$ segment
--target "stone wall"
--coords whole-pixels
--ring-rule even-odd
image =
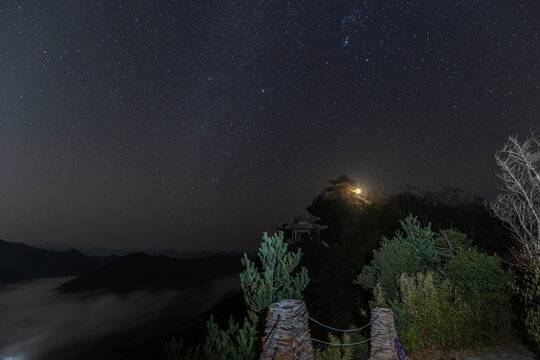
[[[371,340],[370,345],[370,356],[369,360],[399,360],[399,357],[394,347],[393,341],[397,335],[392,310],[387,308],[376,308],[371,310],[371,325],[370,334]]]
[[[263,338],[263,349],[260,360],[313,360],[313,348],[311,343],[307,309],[304,301],[298,300],[283,300],[269,306],[266,322],[265,334]],[[370,344],[370,355],[369,360],[400,360],[394,346],[394,340],[397,336],[392,310],[387,308],[376,308],[371,311]]]
[[[263,340],[263,349],[260,360],[313,360],[313,349],[311,343],[307,309],[304,301],[300,300],[283,300],[269,306],[266,322],[265,334]]]

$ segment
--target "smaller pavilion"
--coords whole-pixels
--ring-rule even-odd
[[[290,230],[292,234],[292,238],[290,242],[293,243],[306,239],[310,240],[314,237],[320,239],[320,231],[324,230],[329,227],[325,225],[315,224],[322,219],[315,216],[310,213],[305,209],[304,212],[298,216],[295,217],[291,223],[285,226],[285,229]]]

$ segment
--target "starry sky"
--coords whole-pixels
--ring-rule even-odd
[[[426,190],[454,186],[488,198],[496,192],[494,155],[509,134],[527,135],[531,127],[538,128],[540,91],[540,5],[538,1],[494,0],[335,0],[329,1],[241,0],[109,0],[97,1],[31,0],[25,1],[0,1],[0,239],[35,243],[62,242],[78,246],[228,250],[251,250],[257,247],[262,231],[271,231],[303,210],[330,180],[343,171],[367,188],[396,192],[410,184]]]

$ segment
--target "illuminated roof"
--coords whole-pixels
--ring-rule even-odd
[[[349,184],[342,183],[330,187],[326,187],[324,188],[323,189],[330,192],[341,192],[339,191],[345,192],[352,188],[356,188]]]
[[[347,175],[343,173],[341,173],[337,179],[333,180],[329,180],[329,182],[335,185],[340,184],[351,184],[351,186],[354,182],[353,181],[349,179]]]

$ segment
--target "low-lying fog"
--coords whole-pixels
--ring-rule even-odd
[[[54,289],[71,278],[58,278],[42,279],[8,286],[0,287],[0,359],[12,357],[17,360],[39,359],[42,355],[51,351],[117,331],[134,327],[162,315],[169,306],[181,302],[186,311],[186,316],[192,316],[205,310],[227,292],[238,286],[238,275],[217,280],[211,286],[201,289],[180,291],[163,291],[157,294],[143,291],[122,296],[108,295],[85,297],[57,293]]]

